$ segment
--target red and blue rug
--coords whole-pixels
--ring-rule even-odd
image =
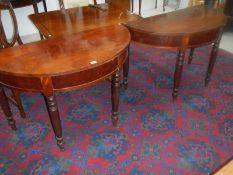
[[[208,87],[204,87],[204,80],[210,48],[206,47],[196,50],[192,65],[185,64],[178,100],[173,102],[171,97],[173,82],[173,76],[176,53],[169,50],[153,48],[132,44],[130,54],[130,73],[128,90],[121,92],[120,108],[121,114],[118,128],[112,128],[111,117],[110,83],[102,82],[92,87],[67,93],[58,93],[57,97],[66,145],[66,152],[60,152],[56,145],[53,133],[42,95],[37,94],[25,93],[22,97],[24,105],[29,117],[25,119],[20,118],[17,108],[11,107],[19,129],[15,132],[10,129],[1,110],[0,113],[0,174],[9,175],[30,175],[34,174],[41,175],[47,174],[52,175],[66,174],[71,175],[81,174],[86,175],[126,175],[130,174],[135,175],[202,175],[211,173],[233,155],[233,55],[220,50],[211,81]]]

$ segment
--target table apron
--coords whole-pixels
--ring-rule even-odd
[[[52,82],[52,88],[54,89],[50,89],[50,91],[57,92],[61,92],[79,89],[88,86],[106,78],[111,75],[117,70],[122,67],[122,66],[126,59],[128,53],[126,47],[122,52],[110,61],[105,63],[102,65],[98,66],[85,70],[77,72],[71,73],[64,73],[63,75],[39,76],[33,77],[35,76],[22,76],[12,75],[5,73],[0,73],[0,84],[4,86],[22,91],[35,92],[42,92],[42,94],[45,90],[42,82],[42,78],[49,78]]]
[[[182,47],[182,41],[184,37],[188,38],[188,41],[186,46],[184,46],[188,48],[191,47],[199,47],[205,45],[207,45],[216,41],[221,33],[222,29],[222,26],[218,28],[212,29],[208,31],[204,31],[202,32],[190,34],[171,35],[161,34],[161,35],[153,33],[148,33],[132,30],[134,29],[129,28],[129,30],[131,34],[131,39],[134,41],[139,43],[151,45],[156,47],[167,48],[178,48]]]

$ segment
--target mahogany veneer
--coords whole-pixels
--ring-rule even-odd
[[[112,114],[113,126],[117,125],[118,117],[119,91],[119,70],[122,66],[127,58],[128,54],[128,47],[130,40],[130,34],[124,26],[118,25],[114,25],[86,31],[70,35],[62,35],[46,40],[11,48],[6,48],[0,52],[0,84],[20,91],[41,92],[44,96],[51,122],[56,138],[58,146],[62,149],[64,148],[64,143],[62,135],[62,131],[58,109],[54,93],[75,90],[94,84],[111,76],[112,96]],[[5,99],[5,95],[3,91],[0,92],[1,105],[5,113],[9,123],[14,128],[15,123],[10,111],[9,105]]]
[[[58,10],[45,13],[33,14],[29,16],[29,17],[38,29],[46,38],[59,36],[60,35],[67,35],[88,30],[120,23],[129,21],[133,21],[142,18],[139,16],[131,13],[123,8],[119,8],[116,4],[115,6],[116,1],[108,4],[102,4],[95,6],[91,6],[77,7],[75,8]],[[128,82],[129,60],[127,59],[125,63],[123,71],[124,79],[122,85],[127,89]]]

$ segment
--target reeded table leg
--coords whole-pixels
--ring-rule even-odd
[[[111,92],[112,108],[112,120],[113,126],[117,126],[117,125],[119,118],[118,119],[119,115],[119,102],[120,86],[120,77],[119,72],[118,70],[115,74],[114,73],[112,77],[111,88]]]
[[[128,46],[128,54],[125,62],[123,66],[123,79],[122,86],[125,88],[123,89],[127,89],[128,85],[128,80],[129,66],[129,55],[130,49]]]
[[[11,111],[9,105],[8,100],[7,98],[4,90],[3,87],[0,86],[0,104],[5,115],[8,121],[9,126],[14,130],[16,130],[17,129],[15,124],[15,120],[13,119]]]
[[[193,58],[194,50],[196,49],[192,48],[191,47],[190,52],[188,62],[188,64],[191,64]]]
[[[179,86],[180,84],[182,74],[184,59],[184,51],[180,52],[182,51],[179,51],[176,62],[176,64],[174,76],[174,84],[173,91],[172,95],[174,100],[177,98]]]
[[[62,135],[62,130],[61,123],[59,115],[59,113],[56,101],[55,96],[44,96],[45,98],[45,100],[47,107],[50,119],[55,135],[56,141],[57,139],[57,144],[60,149],[60,150],[64,150],[64,145],[65,145]]]
[[[211,76],[213,70],[217,55],[218,51],[219,43],[220,43],[220,39],[216,41],[213,46],[212,49],[211,53],[208,67],[205,79],[205,86],[207,86],[210,80]]]

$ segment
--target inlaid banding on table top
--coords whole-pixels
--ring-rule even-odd
[[[145,18],[135,21],[130,21],[125,24],[130,28],[138,32],[143,32],[150,33],[156,35],[156,34],[160,35],[175,35],[192,34],[210,30],[214,28],[219,28],[225,25],[227,19],[221,9],[210,9],[206,6],[199,6],[191,7],[164,14],[154,16]]]
[[[3,49],[0,53],[0,72],[7,74],[15,75],[36,76],[57,75],[81,71],[85,69],[90,69],[108,62],[111,61],[121,54],[128,45],[130,41],[130,35],[128,30],[124,26],[118,25],[109,26],[70,35],[55,37],[47,40],[24,45],[12,48]],[[93,58],[96,62],[96,64],[90,64],[93,60]]]

